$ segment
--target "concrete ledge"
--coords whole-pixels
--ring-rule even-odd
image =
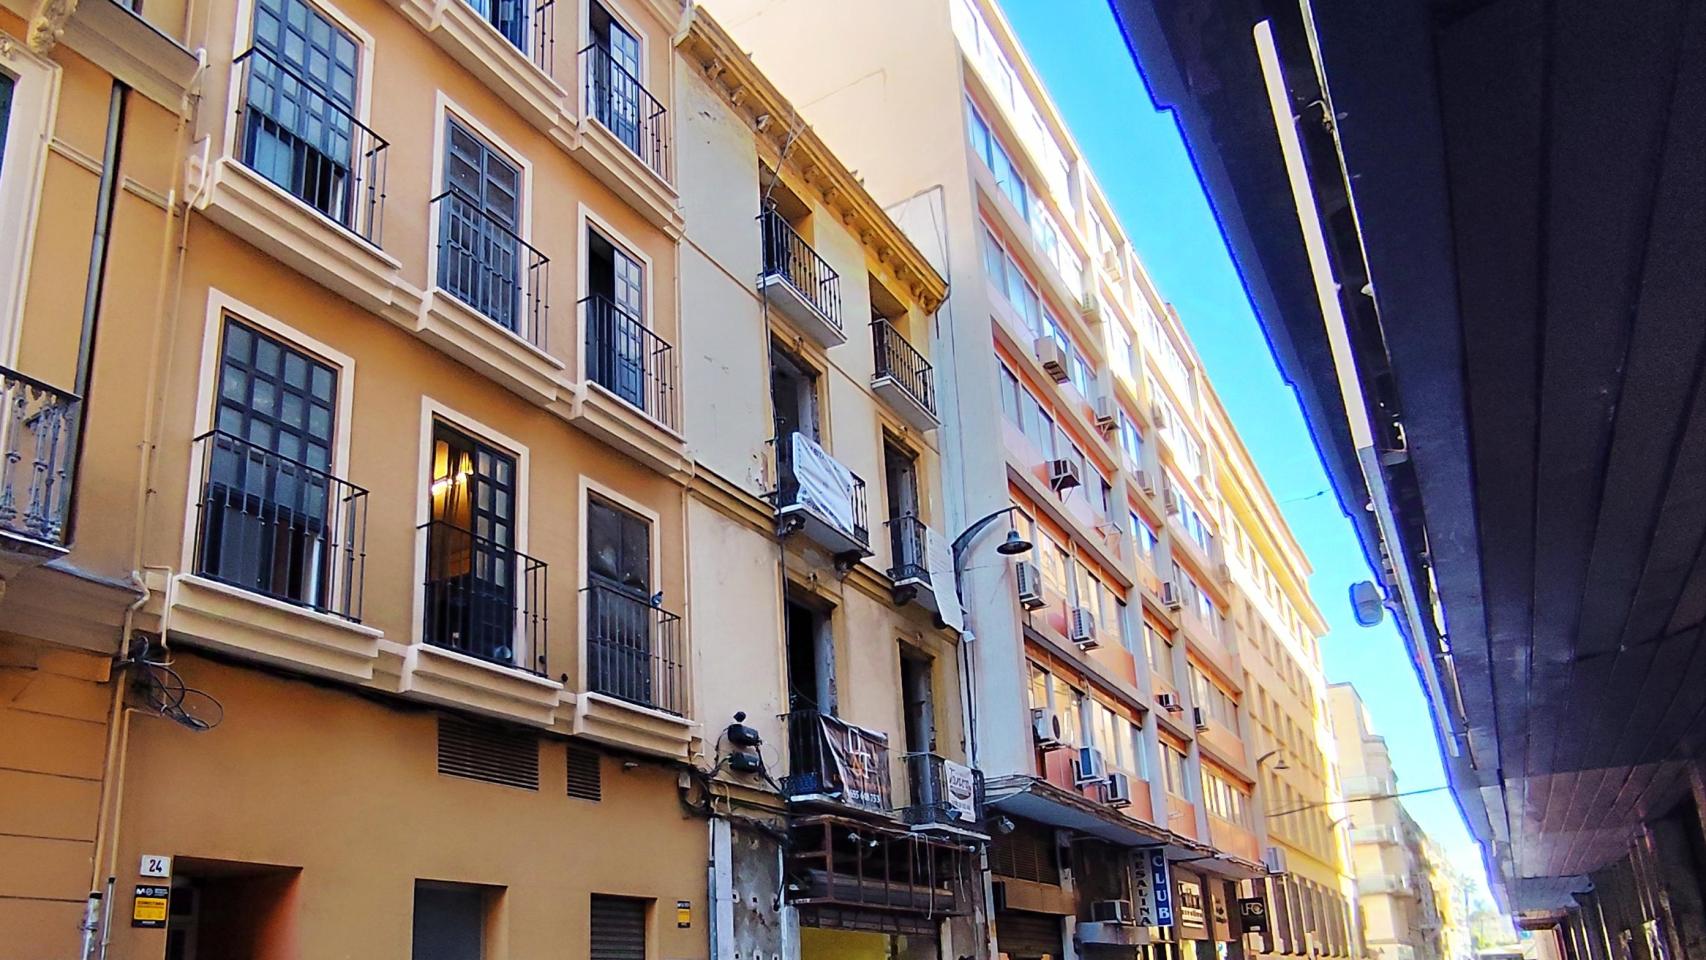
[[[344,680],[370,681],[383,631],[303,607],[299,607],[195,575],[174,575],[169,592],[171,604],[165,615],[171,634],[187,637],[191,643],[244,658],[315,675]]]
[[[469,711],[494,718],[540,726],[552,726],[562,689],[561,683],[514,668],[506,667],[426,644],[415,644],[406,649],[399,690],[405,696],[455,709]]]

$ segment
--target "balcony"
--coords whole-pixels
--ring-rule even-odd
[[[74,445],[81,398],[0,366],[0,580],[15,572],[66,552],[75,451]]]
[[[937,535],[920,518],[910,515],[904,515],[885,521],[889,531],[891,565],[887,573],[892,583],[892,595],[896,605],[915,601],[930,611],[939,613],[941,609],[929,567],[930,541]]]
[[[478,660],[542,676],[546,676],[546,564],[514,550],[509,544],[482,537],[444,521],[431,521],[420,528],[424,535],[425,569],[422,639],[425,644]]]
[[[782,537],[799,531],[829,551],[839,563],[850,564],[870,555],[865,482],[827,454],[814,440],[797,431],[776,442],[777,484],[773,495],[778,515],[778,532]]]
[[[346,106],[335,101],[317,85],[261,48],[251,48],[233,61],[239,75],[236,154],[243,165],[316,212],[376,248],[381,246],[387,165],[388,142],[360,122]]]
[[[585,361],[586,377],[672,432],[679,428],[679,410],[675,384],[673,348],[641,321],[607,298],[594,295],[580,301],[585,330]]]
[[[1350,841],[1354,844],[1387,845],[1401,845],[1402,841],[1397,827],[1389,824],[1379,824],[1371,826],[1353,827],[1350,831]]]
[[[1358,895],[1384,895],[1408,897],[1415,897],[1419,896],[1416,886],[1409,876],[1375,876],[1365,878],[1359,877],[1357,881]]]
[[[198,437],[200,471],[194,543],[194,575],[273,600],[358,623],[361,619],[366,545],[367,491],[328,473],[217,430]]]
[[[782,780],[783,793],[791,801],[826,801],[887,818],[892,810],[888,736],[850,724],[837,717],[812,710],[797,710],[782,716],[788,734],[789,770]]]
[[[940,423],[936,410],[933,383],[933,369],[928,360],[886,319],[878,317],[871,324],[875,362],[872,386],[874,392],[911,426],[925,432],[936,429]]]
[[[594,119],[658,178],[666,183],[672,182],[670,130],[666,108],[656,100],[633,73],[615,59],[607,48],[595,43],[580,50],[581,82],[586,98],[585,115]]]
[[[534,0],[468,0],[468,6],[541,71],[549,77],[554,71],[554,0],[547,0],[534,7]]]
[[[902,821],[915,827],[941,827],[978,832],[983,818],[984,778],[980,771],[931,753],[914,753],[904,756],[908,787],[908,804],[901,812]]]
[[[791,320],[803,333],[824,347],[834,347],[846,342],[846,334],[842,324],[838,275],[776,210],[767,210],[760,216],[763,251],[763,272],[759,284],[769,303]]]
[[[582,590],[585,611],[587,690],[639,706],[683,717],[688,707],[685,652],[682,645],[679,616],[652,605],[649,600],[612,586],[594,583]]]
[[[816,815],[792,820],[784,874],[787,899],[799,909],[802,925],[822,925],[823,919],[855,916],[885,932],[936,937],[943,917],[964,915],[971,910],[978,874],[973,845],[833,815]]]
[[[478,201],[452,187],[431,200],[438,222],[437,267],[436,285],[465,306],[543,353],[547,347],[548,304],[546,300],[549,260],[506,224],[484,210]]]

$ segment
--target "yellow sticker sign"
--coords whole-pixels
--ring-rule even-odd
[[[133,904],[132,927],[161,928],[166,925],[170,887],[161,885],[136,885]]]
[[[678,928],[690,928],[692,921],[692,906],[690,901],[684,900],[678,900],[676,906],[676,919]]]

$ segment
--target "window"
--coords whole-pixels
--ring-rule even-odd
[[[1102,753],[1105,761],[1110,769],[1131,773],[1130,737],[1127,721],[1107,705],[1093,698],[1089,703],[1092,742]]]
[[[646,960],[648,901],[637,898],[592,894],[590,904],[590,928],[589,960]]]
[[[327,364],[247,325],[228,318],[224,325],[212,437],[205,448],[205,478],[199,510],[197,571],[202,575],[276,599],[327,610],[330,581],[338,571],[336,530],[345,522],[338,502],[349,495],[330,474],[335,424],[337,373]]]
[[[998,362],[1000,403],[1004,414],[1011,423],[1023,431],[1022,405],[1023,390],[1016,375],[1003,363]]]
[[[1034,662],[1028,662],[1028,703],[1031,709],[1050,709],[1050,697],[1051,675],[1043,668]]]
[[[1192,795],[1189,788],[1188,763],[1186,755],[1171,744],[1162,743],[1164,785],[1167,792],[1189,802]]]
[[[597,231],[588,230],[587,298],[585,302],[586,376],[640,410],[651,412],[658,406],[647,402],[662,372],[655,369],[660,355],[657,338],[646,327],[644,270],[639,260]]]
[[[303,0],[257,0],[253,26],[253,47],[247,58],[241,153],[244,164],[321,213],[345,225],[351,224],[355,91],[358,47],[351,36]]]
[[[417,880],[415,884],[411,960],[481,960],[484,956],[484,934],[489,896],[487,888],[466,884],[456,884]]]
[[[528,663],[516,645],[519,561],[515,546],[517,474],[514,456],[439,421],[434,424],[429,482],[429,522],[427,526],[427,573],[423,635],[425,642],[491,661],[518,666]]]
[[[591,62],[589,95],[596,118],[635,154],[642,153],[642,121],[642,112],[651,113],[650,97],[641,86],[640,44],[637,37],[627,29],[600,4],[594,0],[588,8],[588,24],[594,55]]]
[[[1084,695],[1073,687],[1063,678],[1056,676],[1053,680],[1053,708],[1060,718],[1064,742],[1070,745],[1078,745],[1084,742],[1085,734],[1083,704]]]
[[[1133,467],[1141,470],[1144,466],[1144,450],[1141,432],[1132,417],[1122,409],[1119,416],[1119,445]]]
[[[917,461],[913,452],[885,436],[883,444],[884,469],[891,551],[891,575],[898,579],[928,576],[926,528],[920,519],[921,515]]]
[[[7,73],[0,73],[0,169],[3,169],[6,142],[13,96],[17,80]]]
[[[966,104],[968,135],[974,152],[994,176],[997,186],[1008,198],[1023,219],[1029,220],[1029,191],[1020,173],[1001,143],[975,106],[968,100]]]
[[[1144,627],[1149,658],[1152,670],[1156,676],[1170,686],[1176,686],[1172,644],[1161,631],[1146,621]]]
[[[779,444],[785,444],[793,433],[801,433],[815,441],[820,437],[816,371],[786,352],[773,349],[771,359],[771,393],[775,423],[775,436]],[[784,445],[779,449],[791,452],[791,447]]]
[[[513,332],[522,332],[522,246],[519,234],[521,207],[521,170],[461,123],[447,119],[444,193],[439,214],[440,247],[437,284],[478,312]]]
[[[654,678],[654,613],[651,559],[651,525],[648,520],[601,497],[589,496],[586,519],[587,565],[586,649],[589,690],[647,706],[655,703]]]

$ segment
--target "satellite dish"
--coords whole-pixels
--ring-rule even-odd
[[[1349,596],[1356,622],[1363,627],[1374,627],[1384,620],[1385,608],[1384,595],[1373,581],[1365,580],[1351,584],[1349,591]]]

